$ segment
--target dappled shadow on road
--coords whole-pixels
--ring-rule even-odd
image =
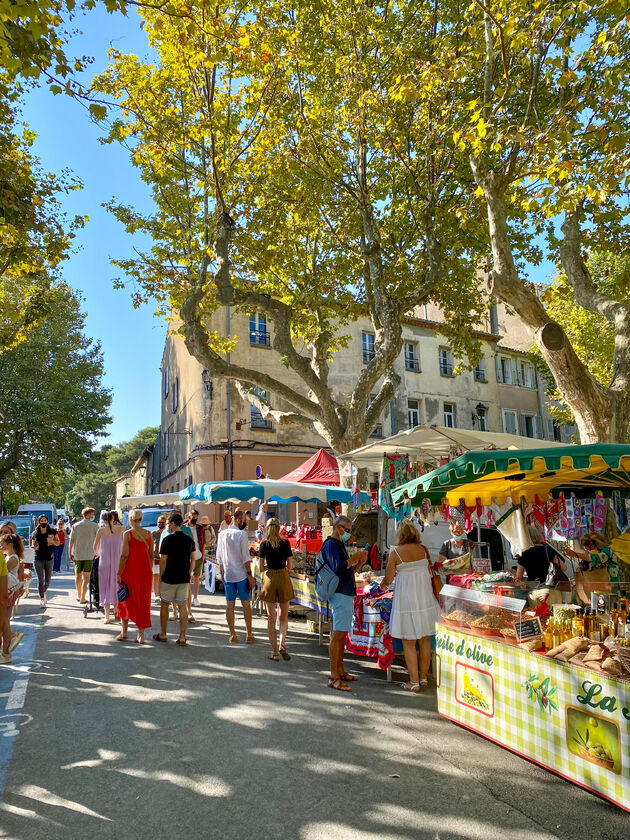
[[[305,631],[291,629],[291,662],[268,662],[263,622],[257,621],[257,644],[227,645],[222,598],[205,596],[185,649],[174,645],[175,627],[170,623],[170,643],[139,645],[114,641],[119,626],[104,626],[95,615],[84,619],[68,598],[53,599],[40,633],[25,708],[34,718],[17,739],[0,816],[0,836],[26,840],[80,836],[121,838],[129,832],[141,840],[185,832],[191,837],[243,838],[251,833],[268,838],[388,840],[507,837],[517,840],[575,836],[575,816],[588,813],[610,840],[627,836],[627,817],[594,797],[444,720],[436,714],[434,692],[411,696],[388,682],[375,666],[356,659],[352,668],[361,678],[350,695],[326,689],[327,654]]]

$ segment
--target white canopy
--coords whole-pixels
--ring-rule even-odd
[[[433,425],[420,425],[385,439],[379,440],[340,456],[360,467],[364,467],[376,471],[380,469],[384,454],[408,454],[413,460],[420,460],[424,457],[428,460],[438,460],[444,457],[451,458],[468,451],[490,449],[522,449],[562,446],[557,442],[536,439],[500,432],[469,430]]]
[[[179,493],[164,493],[160,494],[141,496],[125,496],[118,500],[123,509],[142,507],[159,507],[177,505],[182,505],[183,503]],[[193,499],[188,501],[194,501]]]

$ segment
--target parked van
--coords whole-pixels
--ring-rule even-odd
[[[43,515],[47,517],[50,524],[52,525],[56,524],[57,518],[57,509],[54,504],[38,503],[36,504],[26,504],[20,505],[17,511],[17,515],[30,515],[36,518]]]
[[[0,527],[6,522],[11,522],[15,524],[17,530],[17,534],[22,538],[24,549],[24,561],[26,566],[34,566],[34,552],[30,545],[31,535],[37,526],[34,517],[30,515],[16,515],[10,516],[5,516],[0,519]]]

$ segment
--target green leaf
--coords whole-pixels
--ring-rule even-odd
[[[106,106],[94,103],[90,103],[89,108],[90,113],[93,118],[98,121],[103,120],[107,115],[107,110]]]

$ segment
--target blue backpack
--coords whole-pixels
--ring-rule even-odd
[[[324,603],[329,601],[331,596],[336,592],[339,585],[339,578],[325,560],[322,552],[323,546],[316,558],[315,565],[315,588],[318,598]]]

